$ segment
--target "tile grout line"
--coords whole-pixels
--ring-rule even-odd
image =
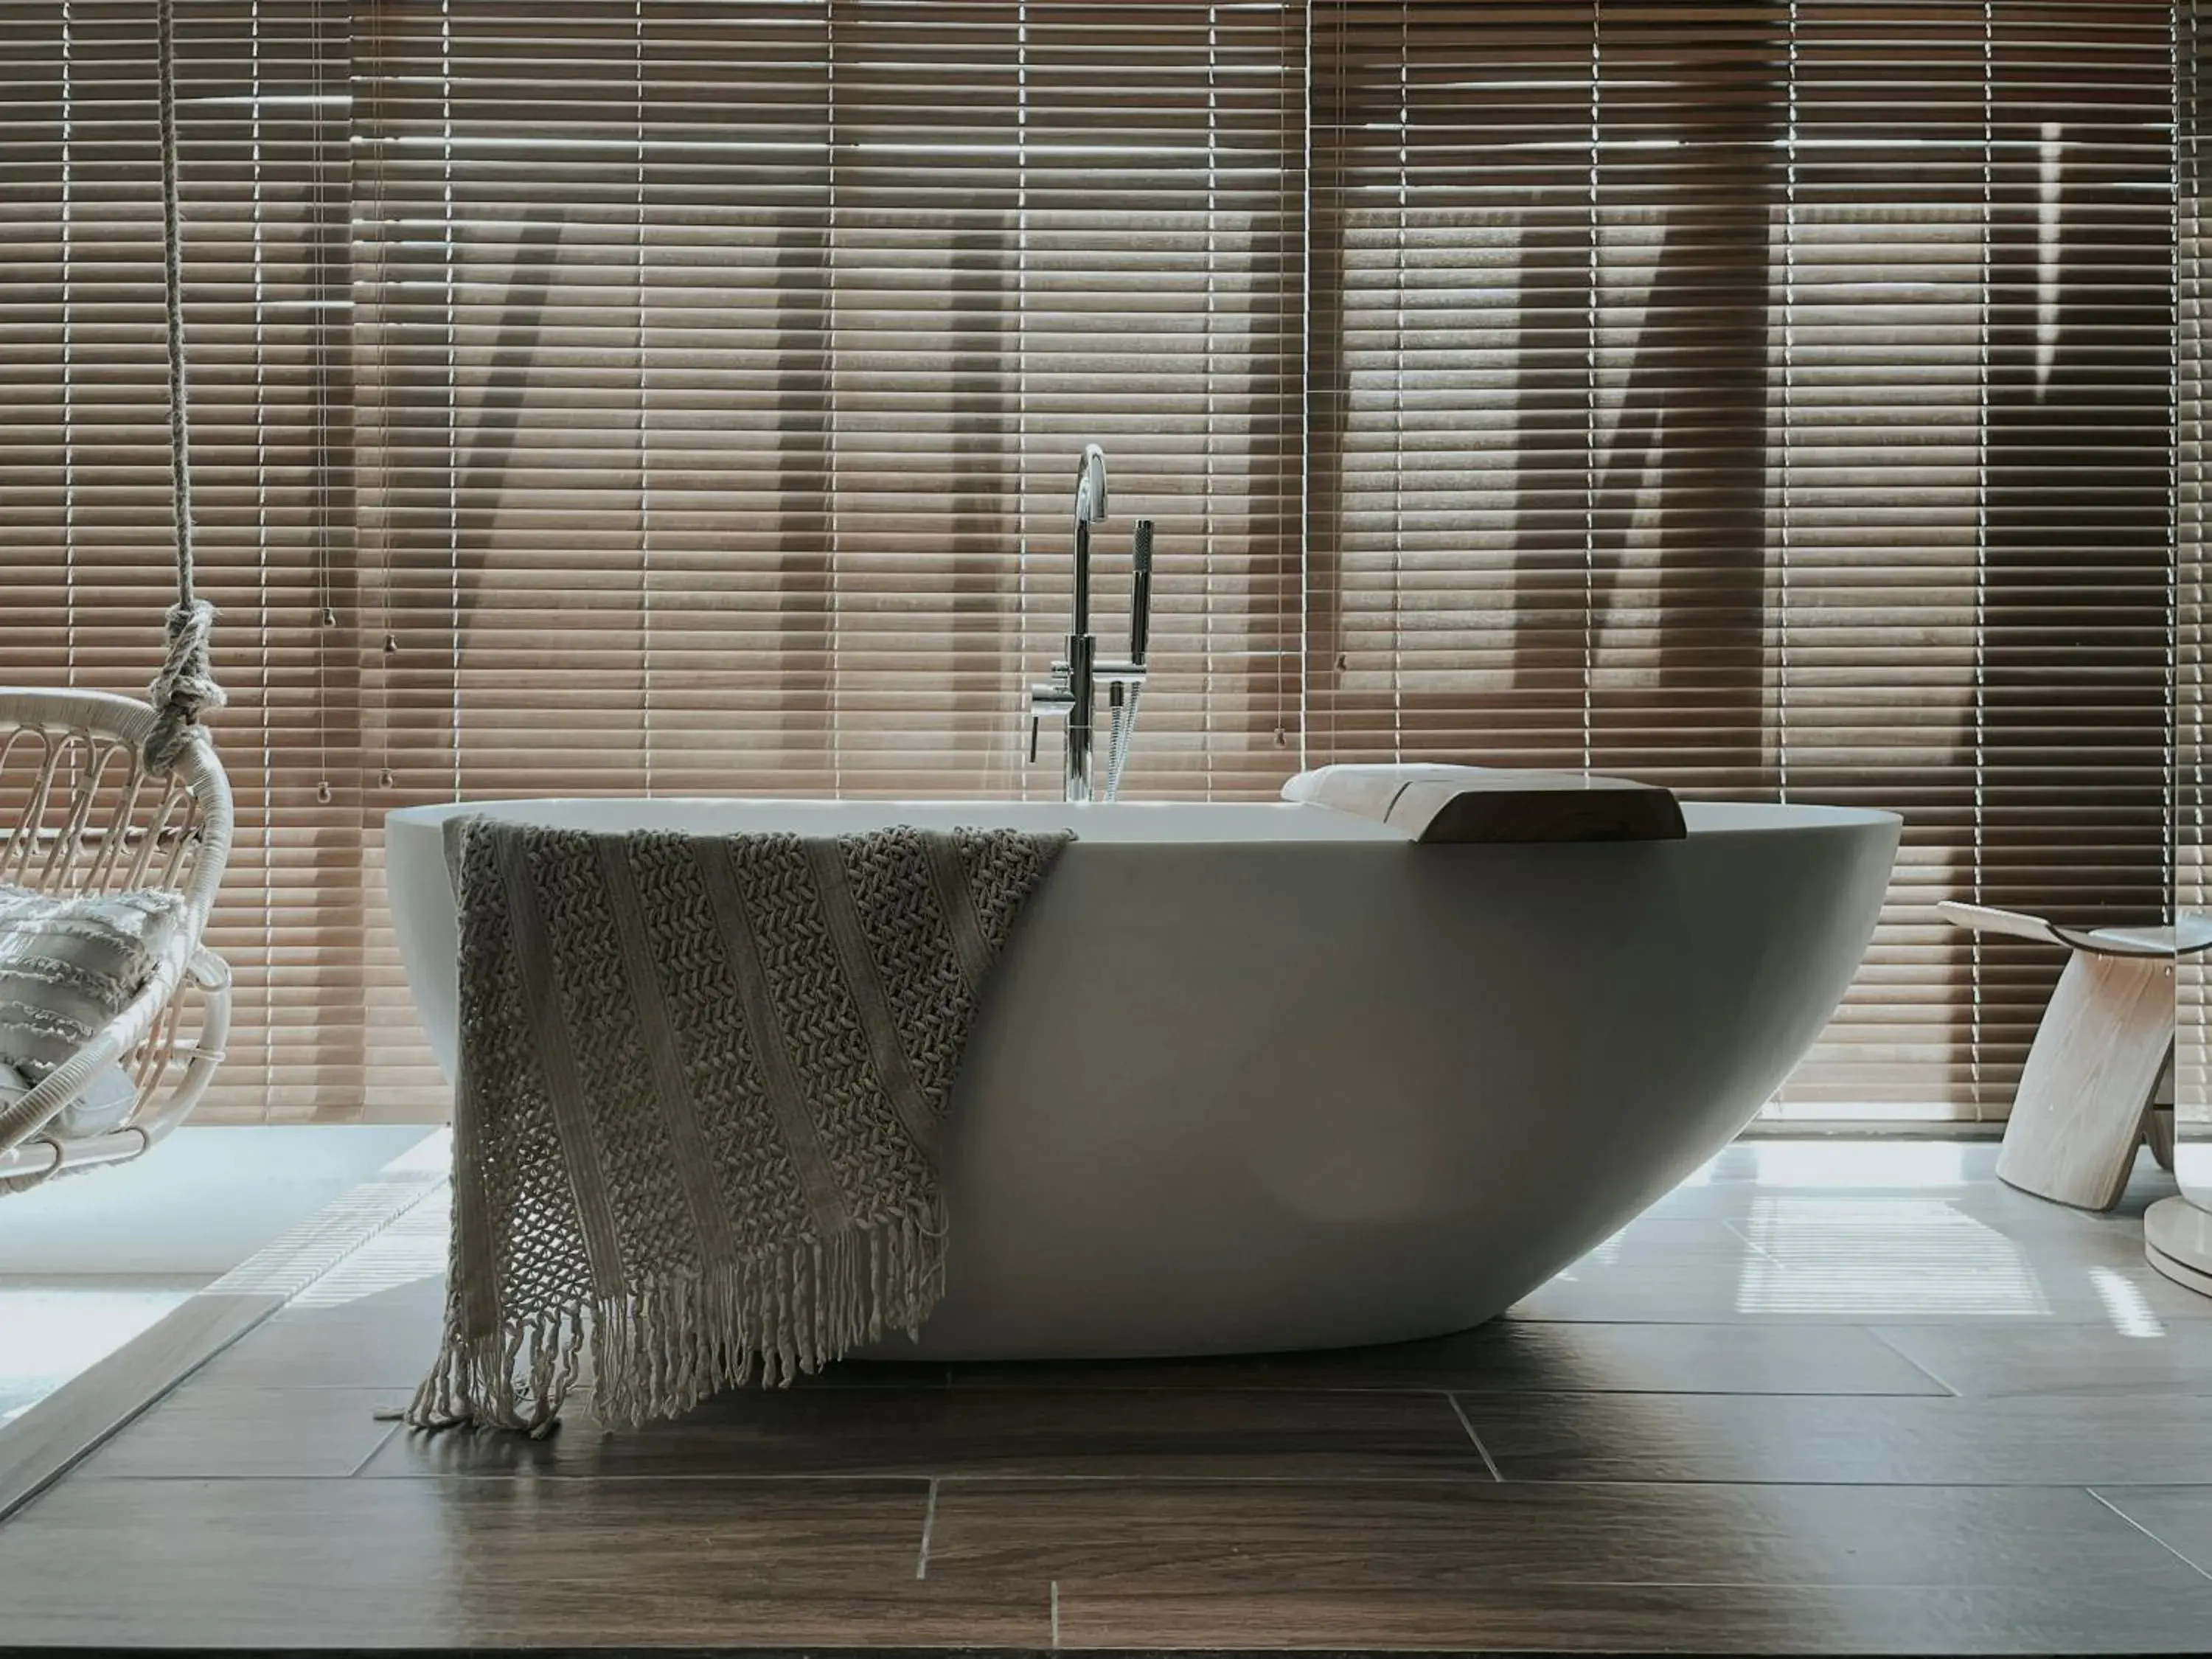
[[[1723,1229],[1739,1239],[1747,1249],[1772,1264],[1778,1269],[1784,1268],[1784,1264],[1771,1251],[1754,1242],[1730,1218],[1715,1218]]]
[[[1446,1398],[1494,1481],[1504,1484],[1504,1477],[1488,1449],[1475,1430],[1456,1393],[1447,1392]]]
[[[2083,1487],[2089,1496],[2122,1521],[2202,1577],[2212,1581],[2211,1572],[2122,1510],[2094,1487]]]
[[[938,1477],[932,1477],[928,1481],[927,1498],[915,1576],[917,1581],[926,1579],[934,1522],[938,1507],[940,1481]]]
[[[1499,1482],[1558,1492],[1585,1488],[1632,1491],[1709,1489],[1935,1492],[1967,1490],[2014,1493],[2089,1491],[2077,1481],[2048,1481],[2028,1479],[1954,1480],[1674,1474],[1651,1477],[1571,1474]],[[361,1477],[378,1484],[494,1484],[523,1482],[545,1486],[880,1486],[921,1478],[894,1469],[859,1472],[739,1473],[715,1475],[532,1472],[423,1471]],[[1009,1474],[963,1474],[953,1477],[972,1486],[1140,1486],[1179,1488],[1260,1487],[1355,1488],[1384,1486],[1444,1492],[1480,1490],[1481,1483],[1469,1476],[1421,1475],[1402,1477],[1358,1473],[1316,1476],[1082,1474],[1028,1472]],[[296,1472],[149,1472],[96,1477],[104,1481],[149,1486],[167,1483],[207,1486],[281,1482],[332,1482],[346,1476]],[[2193,1494],[2212,1493],[2212,1479],[2157,1482]]]
[[[405,1426],[403,1421],[394,1421],[370,1449],[349,1473],[346,1478],[349,1480],[361,1477],[365,1470]]]
[[[1881,1328],[1869,1324],[1857,1327],[1879,1344],[1936,1383],[1954,1399],[1966,1399],[1965,1394],[1931,1369],[1906,1352],[1887,1337]]]

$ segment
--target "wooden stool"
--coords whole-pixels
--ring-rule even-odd
[[[2063,945],[2072,952],[2031,1046],[2004,1136],[1996,1173],[2008,1184],[2039,1196],[2092,1211],[2109,1209],[2124,1189],[2137,1147],[2148,1139],[2161,1165],[2172,1167],[2171,1080],[2175,1021],[2173,975],[2176,958],[2212,947],[2212,918],[2188,917],[2180,927],[2067,928],[2037,916],[1947,901],[1937,908],[1954,925],[1972,930],[2009,934]]]

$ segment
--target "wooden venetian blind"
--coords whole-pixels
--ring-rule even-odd
[[[1073,468],[1087,440],[1109,448],[1117,515],[1102,574],[1101,624],[1110,635],[1130,517],[1158,520],[1158,657],[1138,787],[1194,795],[1266,787],[1282,771],[1296,693],[1304,17],[1285,6],[765,0],[744,4],[373,7],[358,44],[363,564],[379,593],[367,625],[386,641],[367,695],[374,745],[404,799],[544,787],[1010,794],[1055,787],[1019,753],[1021,695],[1064,635]]]
[[[2171,297],[2170,9],[2163,5],[1745,0],[1731,4],[1380,4],[1349,0],[1316,10],[1316,443],[1315,744],[1328,756],[1462,757],[1634,773],[1699,793],[1894,805],[1908,814],[1908,840],[1880,935],[1850,1006],[1788,1091],[1786,1110],[2001,1114],[2059,963],[2050,955],[1953,934],[1931,909],[1951,895],[2087,920],[2156,915],[2162,904]]]
[[[435,1114],[443,1095],[416,1035],[381,901],[381,813],[458,793],[1052,794],[1057,769],[1022,761],[1024,696],[1066,629],[1069,487],[1085,441],[1110,453],[1115,508],[1099,565],[1097,625],[1117,650],[1129,520],[1159,520],[1153,660],[1128,791],[1194,799],[1268,793],[1300,763],[1401,756],[1626,771],[1701,794],[1895,805],[1911,825],[1891,903],[1861,984],[1780,1109],[1992,1116],[2002,1110],[2057,961],[1938,926],[1933,902],[1963,896],[2088,921],[2154,914],[2163,899],[2173,398],[2172,15],[2165,5],[2017,0],[179,0],[190,302],[204,556],[233,703],[218,728],[247,829],[217,932],[248,1000],[216,1110],[240,1117]],[[168,565],[149,0],[0,4],[0,680],[140,687],[153,667]]]
[[[361,987],[363,811],[353,744],[352,550],[343,533],[348,468],[347,25],[343,6],[268,0],[252,7],[185,1],[179,6],[179,94],[200,592],[220,609],[215,667],[232,696],[219,735],[238,803],[238,840],[209,941],[235,966],[239,1000],[217,1109],[246,1117],[357,1111],[367,1084]],[[0,5],[0,682],[143,691],[160,659],[163,611],[173,598],[153,14],[145,0]]]
[[[2212,361],[2208,361],[2208,305],[2212,305],[2212,226],[2207,223],[2205,127],[2212,115],[2203,15],[2193,1],[2177,8],[2177,282],[2176,653],[2172,900],[2178,913],[2212,912],[2212,847],[2208,847],[2207,766],[2212,750],[2212,549],[2208,549],[2208,415],[2212,415]],[[2212,965],[2202,955],[2180,961],[2176,974],[2175,1108],[2179,1140],[2177,1170],[2186,1192],[2201,1203],[2212,1195]]]

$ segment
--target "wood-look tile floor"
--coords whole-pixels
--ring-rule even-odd
[[[2118,1213],[2086,1217],[2001,1188],[1988,1145],[1757,1142],[1741,1146],[1488,1328],[1386,1351],[1105,1364],[843,1366],[787,1392],[730,1394],[673,1425],[605,1434],[582,1396],[552,1437],[410,1437],[374,1415],[402,1402],[431,1354],[441,1288],[422,1267],[337,1275],[216,1358],[0,1529],[0,1646],[923,1648],[1586,1650],[1856,1652],[2202,1651],[2212,1648],[2212,1304],[2152,1274],[2141,1258],[2140,1210],[2172,1185],[2146,1163]]]

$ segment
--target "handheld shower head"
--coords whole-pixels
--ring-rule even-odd
[[[1079,471],[1074,512],[1075,523],[1079,526],[1104,521],[1109,513],[1109,494],[1106,457],[1099,444],[1086,444]]]

